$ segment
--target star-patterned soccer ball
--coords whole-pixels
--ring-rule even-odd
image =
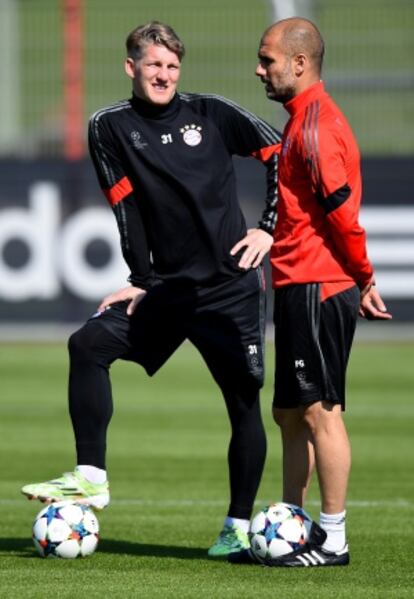
[[[99,536],[99,525],[96,515],[88,506],[72,502],[65,501],[50,504],[39,512],[35,519],[33,526],[33,542],[41,557],[49,557],[72,558],[87,556],[93,553],[97,547]]]
[[[307,542],[312,524],[312,518],[301,508],[292,504],[280,502],[267,506],[256,515],[251,522],[249,536],[252,551],[259,561],[275,558],[288,554],[299,549]]]

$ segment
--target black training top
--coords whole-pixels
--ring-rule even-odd
[[[156,106],[133,97],[97,111],[89,121],[89,147],[101,188],[114,210],[120,234],[123,255],[131,271],[130,283],[141,288],[149,288],[156,279],[189,281],[197,285],[214,284],[242,273],[237,264],[240,256],[230,256],[230,250],[246,233],[246,225],[237,199],[235,175],[231,155],[236,154],[242,156],[254,155],[267,165],[267,196],[260,227],[269,232],[273,231],[276,215],[277,184],[277,155],[275,149],[281,138],[280,134],[264,121],[227,99],[214,95],[177,93],[167,106]]]

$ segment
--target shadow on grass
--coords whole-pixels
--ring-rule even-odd
[[[36,555],[34,546],[30,538],[29,539],[15,538],[0,538],[0,555],[2,559],[8,554],[11,556],[16,557],[35,557]]]
[[[204,548],[193,548],[177,546],[136,543],[127,541],[106,539],[102,539],[99,544],[98,549],[101,553],[121,554],[141,556],[152,557],[160,557],[184,559],[207,559],[207,550]]]
[[[98,546],[99,553],[103,553],[149,557],[187,559],[207,559],[207,550],[204,548],[194,548],[175,546],[148,544],[135,543],[127,541],[106,539],[101,539]],[[8,554],[14,557],[21,557],[28,558],[37,557],[36,551],[30,539],[12,538],[0,538],[0,557],[3,558]]]

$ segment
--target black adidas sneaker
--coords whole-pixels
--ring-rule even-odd
[[[304,547],[296,551],[275,559],[268,559],[264,561],[265,565],[273,567],[304,567],[327,566],[345,566],[349,564],[350,558],[347,544],[341,551],[335,552],[329,552],[321,548],[320,546],[307,543]]]
[[[270,566],[277,565],[289,565],[287,564],[271,563],[271,562],[286,558],[291,557],[302,551],[302,547],[299,551],[292,552],[281,558],[266,559],[256,556],[252,550],[250,548],[229,554],[227,559],[230,563],[237,564],[258,564]],[[309,534],[309,539],[307,544],[303,546],[308,551],[310,545],[317,547],[320,547],[325,541],[327,537],[326,533],[316,522],[312,522],[311,528]]]
[[[341,551],[335,552],[329,552],[321,548],[327,537],[326,532],[314,521],[310,531],[308,542],[298,550],[277,558],[269,558],[264,560],[265,565],[273,567],[304,567],[327,566],[344,566],[349,564],[350,558],[347,544]]]
[[[255,556],[251,549],[247,549],[242,551],[229,554],[228,561],[234,564],[243,564],[247,565],[258,564],[274,567],[297,567],[347,565],[350,560],[347,544],[340,552],[327,552],[321,548],[327,537],[326,532],[314,521],[310,531],[308,542],[303,547],[298,550],[277,558],[273,558],[261,559]]]

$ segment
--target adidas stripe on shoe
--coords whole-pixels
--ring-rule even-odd
[[[288,554],[279,558],[265,560],[265,565],[273,567],[309,567],[332,566],[344,566],[349,564],[350,560],[349,550],[347,544],[341,551],[335,552],[330,552],[323,550],[320,546],[307,544],[299,550]]]

